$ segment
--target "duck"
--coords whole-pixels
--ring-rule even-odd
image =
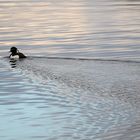
[[[19,50],[17,48],[13,46],[13,47],[10,48],[10,51],[11,53],[9,57],[11,59],[15,59],[26,58],[26,57],[23,53],[19,52]]]

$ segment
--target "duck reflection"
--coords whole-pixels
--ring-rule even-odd
[[[11,58],[9,62],[10,62],[11,68],[15,68],[16,67],[17,59],[15,59]]]

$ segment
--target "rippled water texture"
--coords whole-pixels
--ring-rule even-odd
[[[135,59],[139,59],[140,53],[140,15],[139,17],[140,9],[140,4],[139,0],[72,0],[68,1],[60,0],[36,0],[32,1],[26,0],[0,0],[0,53],[2,56],[6,55],[10,47],[14,45],[23,50],[26,54],[31,55],[37,55],[77,57],[87,57],[110,58]]]
[[[140,89],[139,86],[140,81],[139,78],[140,73],[139,72],[140,65],[136,63],[120,62],[98,61],[54,59],[38,58],[30,58],[16,63],[17,67],[12,69],[7,62],[1,61],[0,70],[0,113],[0,138],[4,140],[18,140],[16,139],[27,140],[78,140],[120,140],[120,137],[128,140],[132,140],[132,137],[135,133],[132,128],[135,127],[135,121],[138,121],[139,117],[139,107],[140,103],[139,94]],[[131,137],[127,138],[130,134]],[[125,135],[126,131],[128,135]]]
[[[137,0],[71,0],[69,1],[59,0],[0,0],[0,56],[7,56],[10,46],[16,46],[28,56],[46,56],[44,57],[29,57],[22,61],[10,61],[6,59],[0,60],[0,140],[92,140],[139,140],[140,124],[139,118],[140,116],[140,98],[139,94],[140,90],[140,65],[139,61],[131,61],[134,59],[139,60],[140,56],[140,2]],[[72,59],[60,59],[60,57],[74,58]],[[122,61],[111,61],[115,59],[124,60]],[[49,59],[50,56],[58,59]],[[75,57],[87,59],[74,59]],[[86,58],[94,58],[91,61]]]

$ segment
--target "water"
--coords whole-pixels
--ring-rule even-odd
[[[140,53],[140,27],[140,18],[139,14],[140,8],[140,4],[139,0],[99,0],[72,0],[68,1],[60,0],[44,0],[27,1],[29,0],[20,1],[14,0],[4,1],[0,0],[0,20],[1,18],[0,27],[0,55],[4,56],[7,55],[8,51],[11,46],[16,46],[24,52],[29,55],[53,56],[57,56],[61,57],[65,56],[69,57],[100,58],[119,59],[117,58],[126,59],[139,59]]]
[[[63,140],[67,139],[72,140],[82,140],[86,139],[91,140],[106,140],[104,137],[108,139],[107,133],[113,130],[113,135],[110,135],[115,139],[119,135],[123,136],[125,132],[130,131],[129,134],[132,134],[130,127],[136,123],[134,122],[139,120],[140,112],[139,107],[140,103],[139,94],[140,89],[139,86],[140,81],[139,77],[140,73],[139,72],[140,64],[131,62],[103,61],[76,60],[58,59],[36,58],[28,58],[22,61],[14,62],[16,67],[11,66],[6,59],[0,61],[0,78],[1,76],[0,85],[0,113],[1,111],[0,120],[1,125],[0,128],[0,137],[4,140],[15,140],[19,139],[24,140],[30,140],[34,139],[41,140]],[[117,134],[114,136],[114,129]],[[131,140],[129,137],[126,139]]]
[[[139,94],[140,88],[140,70],[140,51],[139,47],[140,43],[140,28],[139,30],[140,20],[139,14],[140,8],[140,2],[137,0],[124,0],[126,1],[104,0],[99,1],[93,0],[73,0],[69,1],[57,0],[38,0],[30,1],[26,0],[22,1],[13,0],[5,1],[0,0],[0,57],[8,56],[9,47],[16,46],[29,57],[27,59],[18,61],[14,60],[9,61],[7,58],[1,58],[0,63],[0,130],[0,139],[5,140],[68,140],[125,140],[140,139],[139,134],[140,123],[139,119],[140,115],[140,98]]]

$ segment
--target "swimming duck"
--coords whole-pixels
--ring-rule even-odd
[[[26,57],[23,53],[19,52],[17,48],[15,47],[11,47],[10,51],[11,53],[9,57],[11,59],[15,59],[26,58]]]

